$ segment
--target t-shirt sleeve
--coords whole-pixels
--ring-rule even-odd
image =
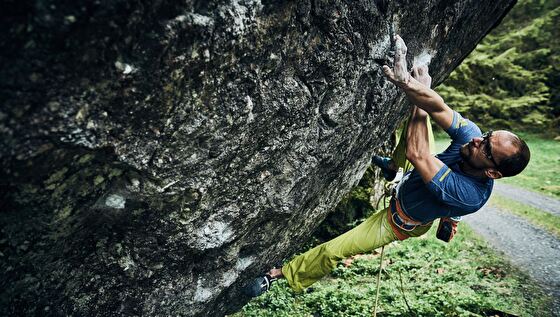
[[[444,165],[426,186],[430,192],[434,194],[440,201],[448,205],[456,207],[462,210],[467,214],[475,211],[479,209],[485,201],[484,193],[466,177],[456,173],[446,165]]]
[[[457,112],[453,110],[453,121],[450,127],[445,131],[452,139],[453,143],[464,144],[470,141],[474,137],[478,137],[482,135],[480,128],[476,124],[469,120],[464,118]]]

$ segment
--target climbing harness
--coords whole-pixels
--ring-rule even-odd
[[[390,203],[391,209],[391,218],[394,224],[399,228],[403,230],[408,232],[412,231],[418,227],[421,226],[431,225],[431,221],[426,223],[420,222],[413,219],[406,214],[402,208],[402,207],[396,196],[395,194],[391,199]]]

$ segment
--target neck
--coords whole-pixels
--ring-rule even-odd
[[[486,173],[485,175],[484,171],[474,167],[467,162],[463,160],[459,163],[459,166],[462,172],[470,176],[472,176],[478,178],[487,178]]]

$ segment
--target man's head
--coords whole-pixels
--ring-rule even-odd
[[[490,131],[479,137],[474,138],[468,143],[461,147],[460,152],[462,159],[471,168],[479,171],[489,178],[495,179],[517,175],[527,166],[530,158],[530,152],[526,143],[516,135],[508,131],[500,130],[495,132]]]

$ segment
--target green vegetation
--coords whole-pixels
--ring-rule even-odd
[[[434,129],[435,149],[436,153],[439,153],[445,150],[450,144],[451,140],[448,135],[438,128],[439,129]]]
[[[558,134],[560,130],[560,94],[559,90],[560,78],[560,29],[558,25],[560,10],[560,1],[520,0],[500,25],[489,34],[437,90],[448,103],[465,116],[487,128],[509,128],[543,132],[552,130],[552,134]]]
[[[527,205],[506,198],[498,194],[493,194],[489,202],[492,205],[505,212],[511,213],[526,219],[538,227],[540,227],[560,238],[560,216],[555,215]]]
[[[380,291],[379,316],[482,316],[511,314],[517,316],[550,316],[545,310],[550,300],[523,275],[498,256],[466,226],[460,225],[458,234],[451,243],[445,244],[435,238],[435,226],[422,238],[412,239],[392,244],[385,249],[384,266]],[[232,316],[238,317],[267,316],[337,316],[372,316],[376,287],[376,278],[379,266],[379,255],[366,255],[357,259],[347,268],[341,264],[326,278],[313,285],[313,292],[297,295],[291,291],[284,280],[279,281],[269,292],[247,304],[242,311]]]

